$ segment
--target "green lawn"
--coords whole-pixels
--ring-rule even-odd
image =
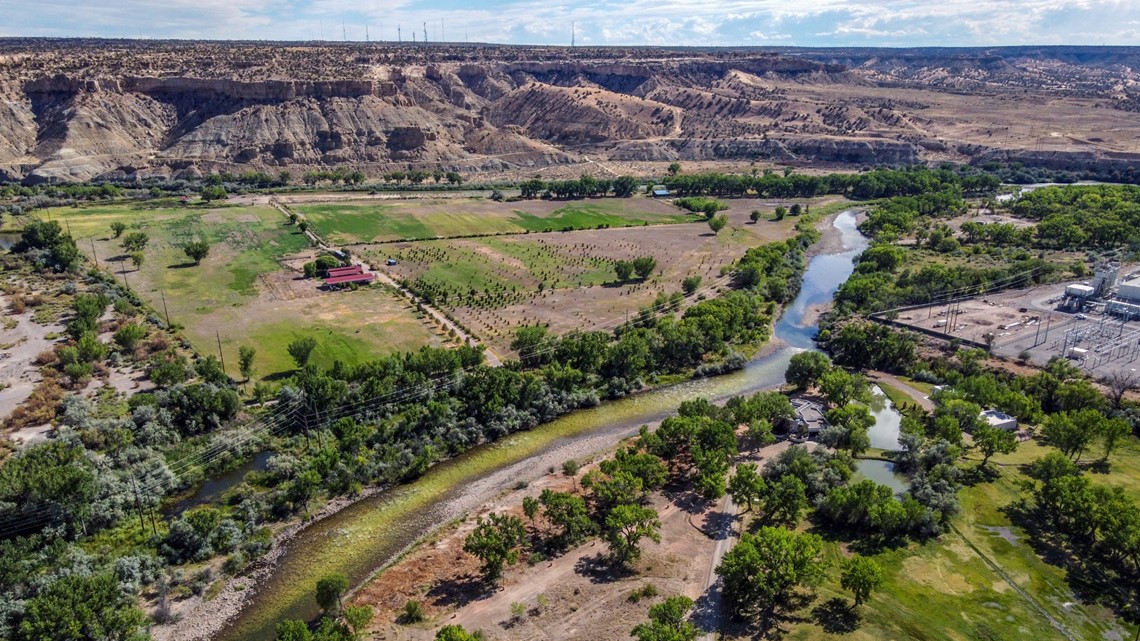
[[[851,596],[840,588],[837,567],[844,553],[839,543],[828,543],[828,553],[834,566],[812,605],[800,613],[813,621],[793,624],[787,638],[800,640],[845,639],[977,639],[982,640],[1023,638],[1064,641],[1065,637],[1035,608],[1039,605],[1078,639],[1130,638],[1136,631],[1130,626],[1121,631],[1111,612],[1099,606],[1082,603],[1068,587],[1064,571],[1041,560],[1020,528],[1013,525],[1002,510],[1022,496],[1019,484],[1024,478],[1016,467],[1048,453],[1052,448],[1033,441],[1022,443],[1016,453],[993,457],[1001,476],[993,482],[967,487],[960,492],[961,514],[953,523],[965,538],[952,531],[931,542],[876,554],[876,559],[884,569],[887,583],[861,609],[857,630],[847,633],[827,633],[812,616],[812,608],[838,597],[851,604]],[[1138,469],[1140,465],[1140,440],[1130,436],[1114,457],[1110,474],[1092,475],[1093,482],[1121,486],[1136,495]],[[983,560],[979,553],[994,561],[1016,585],[1033,597],[1034,606]]]
[[[372,287],[355,292],[318,293],[316,282],[306,283],[286,295],[268,295],[265,279],[289,291],[291,276],[283,274],[279,259],[309,248],[308,239],[286,221],[282,214],[271,207],[190,207],[173,204],[158,208],[144,208],[128,203],[91,207],[51,209],[43,216],[62,221],[77,239],[80,249],[90,256],[93,248],[102,268],[113,268],[119,281],[124,280],[161,315],[167,309],[172,321],[184,325],[185,333],[201,354],[217,354],[219,338],[229,371],[235,375],[239,345],[256,348],[255,377],[288,371],[294,366],[285,348],[293,339],[312,335],[319,340],[312,361],[326,367],[337,359],[353,365],[379,355],[440,342],[409,306],[384,288]],[[118,221],[128,225],[127,233],[140,230],[149,235],[144,264],[137,271],[125,258],[120,239],[111,238],[111,223]],[[210,255],[197,266],[190,263],[181,248],[183,242],[202,238],[211,244]]]
[[[322,237],[336,244],[348,244],[506,233],[517,233],[595,228],[601,226],[619,227],[684,222],[692,222],[695,218],[664,202],[641,198],[606,198],[564,203],[539,200],[509,203],[470,198],[376,202],[358,201],[316,204],[295,204],[292,208],[306,217]]]

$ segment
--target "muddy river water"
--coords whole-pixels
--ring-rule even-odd
[[[611,447],[621,438],[635,433],[641,425],[658,422],[675,410],[682,401],[701,397],[716,401],[781,385],[789,358],[799,351],[814,348],[815,325],[806,318],[812,308],[830,301],[837,288],[853,273],[853,258],[868,245],[856,228],[855,211],[845,211],[833,222],[842,239],[842,251],[814,256],[809,264],[800,293],[777,323],[772,348],[739,371],[723,376],[694,380],[654,390],[573,413],[536,428],[475,449],[434,467],[418,480],[368,497],[306,528],[288,543],[288,548],[268,576],[251,586],[244,609],[219,633],[208,636],[229,641],[269,641],[276,623],[284,618],[312,618],[319,612],[312,593],[317,579],[333,571],[346,573],[352,585],[359,585],[426,534],[472,510],[507,488],[537,478],[570,457],[585,458]]]

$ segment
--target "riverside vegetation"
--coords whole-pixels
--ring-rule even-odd
[[[666,298],[614,331],[551,335],[541,327],[527,327],[516,335],[519,360],[505,368],[486,368],[477,348],[425,349],[356,365],[300,366],[281,389],[274,409],[243,406],[236,386],[214,358],[197,356],[134,293],[97,271],[84,269],[75,242],[57,222],[32,222],[24,225],[23,239],[5,265],[30,283],[34,268],[48,269],[52,315],[67,322],[67,336],[44,361],[45,382],[18,422],[21,426],[55,420],[61,434],[53,442],[28,447],[7,458],[0,470],[0,510],[6,521],[0,550],[5,576],[3,634],[16,639],[35,638],[49,621],[74,620],[76,629],[112,629],[126,636],[140,634],[147,620],[133,605],[141,593],[155,618],[163,619],[170,600],[205,591],[222,575],[235,573],[269,549],[275,524],[307,513],[323,498],[358,493],[367,485],[395,483],[416,477],[437,460],[580,407],[626,394],[660,377],[716,374],[744,363],[736,351],[765,340],[778,307],[795,293],[805,250],[818,236],[806,220],[793,240],[752,249],[733,267],[732,290],[720,297],[697,302],[675,318]],[[220,504],[160,515],[172,498],[201,479],[269,445],[275,453],[265,471],[253,473]],[[71,393],[107,368],[125,365],[147,371],[158,389],[126,397],[105,393],[88,402]],[[905,191],[960,184],[962,172],[916,170],[876,173],[872,181]],[[834,334],[837,363],[862,366],[855,350],[889,338]],[[5,291],[19,301],[35,301],[35,292]],[[903,358],[908,352],[901,346],[875,358]],[[234,427],[252,415],[263,430]],[[720,475],[705,475],[713,493],[719,491]],[[915,523],[939,523],[942,517],[920,517],[915,510]],[[98,339],[106,330],[115,335],[110,345]],[[835,518],[846,518],[838,497]],[[353,630],[344,613],[337,624]]]

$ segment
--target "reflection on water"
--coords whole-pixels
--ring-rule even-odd
[[[21,236],[19,234],[11,233],[0,233],[0,251],[8,250],[19,241]]]
[[[871,386],[872,400],[869,407],[876,423],[868,431],[871,447],[886,450],[897,450],[899,446],[899,439],[901,424],[901,416],[879,386]]]
[[[893,489],[896,494],[901,494],[907,490],[907,486],[905,477],[894,472],[894,463],[888,461],[869,459],[856,461],[856,477],[873,481],[881,485],[885,485]]]
[[[319,613],[310,588],[319,576],[336,571],[345,573],[354,585],[364,581],[369,575],[428,532],[444,524],[443,510],[435,509],[468,490],[469,485],[513,463],[518,464],[588,435],[621,437],[635,433],[640,425],[660,421],[674,411],[681,402],[701,397],[714,401],[771,388],[783,383],[788,362],[795,352],[814,348],[815,327],[804,316],[812,306],[829,302],[837,289],[853,272],[853,258],[868,245],[856,228],[855,212],[847,210],[838,216],[834,225],[841,233],[844,252],[813,257],[805,273],[802,290],[775,326],[775,339],[785,345],[732,374],[684,382],[573,413],[533,429],[533,433],[559,436],[537,452],[522,445],[536,437],[526,432],[474,450],[432,467],[420,480],[376,494],[306,528],[291,543],[270,576],[259,585],[240,615],[220,636],[226,640],[259,641],[273,639],[275,623],[283,618],[313,618]],[[511,461],[493,460],[486,452],[505,448],[519,452]]]
[[[264,471],[267,467],[267,463],[274,453],[268,450],[256,454],[252,460],[236,468],[213,477],[203,483],[194,493],[175,504],[171,511],[175,515],[180,514],[190,508],[210,503],[220,498],[225,492],[239,484],[249,471]]]

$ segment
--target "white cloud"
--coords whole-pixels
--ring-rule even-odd
[[[361,3],[357,0],[162,0],[123,0],[97,4],[86,0],[6,0],[0,35],[17,35],[293,39],[315,37],[340,40],[343,21],[351,37],[362,38],[366,23],[373,38],[394,39],[398,23],[409,40],[413,28],[420,39],[426,21],[430,40],[441,38],[440,18],[445,19],[449,38],[519,43],[569,43],[570,22],[575,22],[579,42],[602,44],[709,45],[793,41],[806,45],[990,45],[1053,41],[1131,44],[1132,38],[1119,26],[1140,24],[1140,3],[1132,0],[489,0],[443,11],[430,3],[404,0],[382,3]]]

